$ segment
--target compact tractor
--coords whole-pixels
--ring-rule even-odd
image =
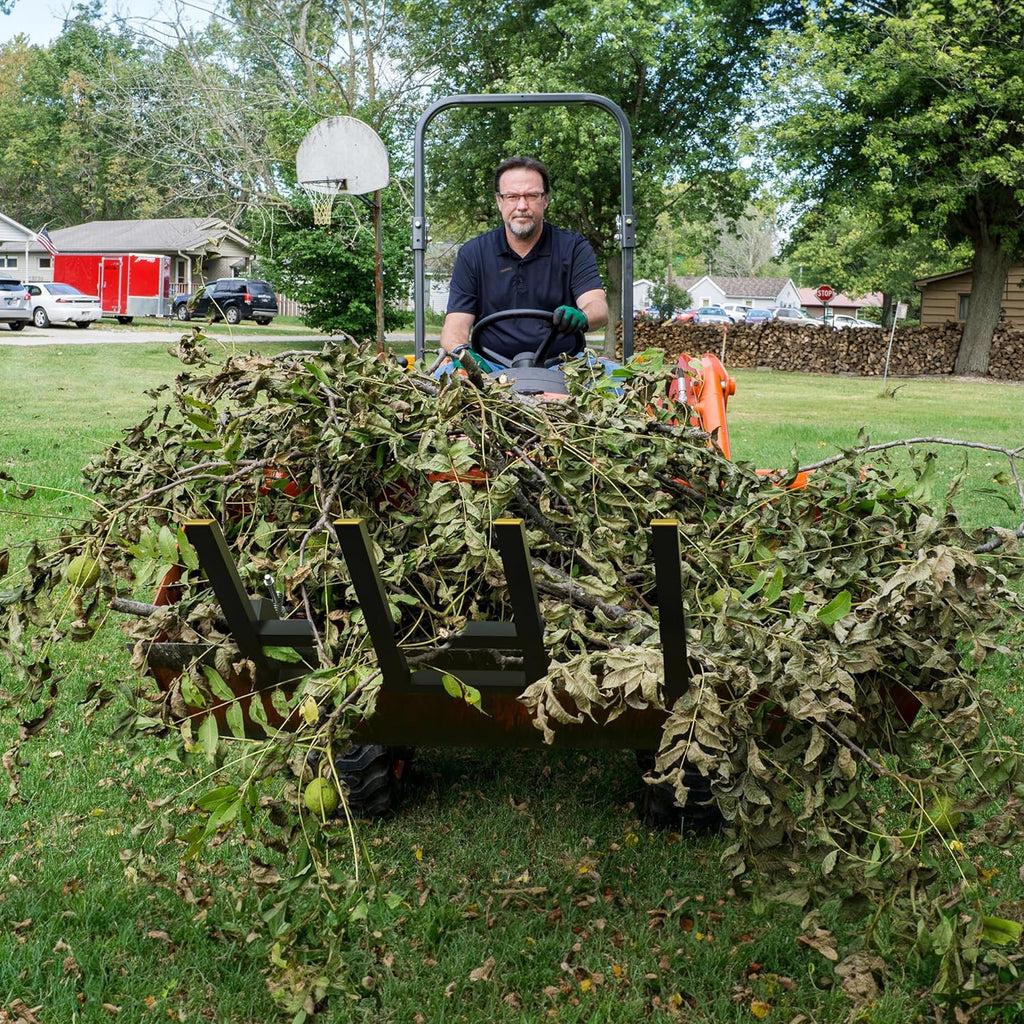
[[[535,709],[521,697],[548,677],[552,661],[525,521],[518,517],[498,517],[487,530],[497,549],[505,591],[500,604],[509,614],[465,621],[463,627],[409,648],[396,635],[396,611],[385,584],[372,532],[364,518],[338,518],[329,525],[347,573],[345,602],[357,605],[359,627],[372,650],[380,681],[373,712],[353,724],[350,750],[332,752],[333,770],[346,785],[349,805],[356,814],[381,815],[393,810],[400,797],[405,770],[415,747],[461,746],[538,747],[547,742],[574,748],[613,748],[635,750],[645,771],[654,767],[654,753],[662,744],[668,710],[686,697],[692,673],[686,610],[694,577],[685,571],[679,515],[667,515],[649,522],[645,549],[654,568],[642,603],[655,611],[660,651],[658,700],[632,699],[613,713],[575,714],[570,699],[563,710],[567,722],[553,731],[539,728]],[[222,728],[258,736],[295,727],[304,712],[291,697],[317,669],[317,624],[298,610],[287,612],[272,577],[266,577],[265,593],[254,596],[244,584],[221,526],[211,518],[188,521],[183,530],[216,600],[223,626],[247,668],[219,673],[230,692],[213,711]],[[453,97],[434,104],[421,118],[416,135],[413,234],[417,366],[425,368],[424,268],[427,228],[424,212],[423,137],[427,125],[440,110],[465,104],[584,103],[612,112],[620,128],[622,204],[617,226],[622,249],[622,345],[624,361],[633,356],[632,269],[634,222],[631,204],[631,139],[625,116],[610,100],[589,94]],[[715,355],[680,359],[672,387],[652,401],[671,406],[679,420],[705,431],[703,444],[730,458],[726,409],[736,385]],[[685,807],[675,804],[681,788],[648,785],[647,817],[653,822],[698,827],[717,825],[721,820],[707,780],[697,764],[681,767]],[[494,370],[497,387],[508,386],[520,402],[560,401],[567,393],[563,362],[549,358],[554,332],[538,349]],[[158,636],[143,646],[147,667],[165,691],[175,691],[178,714],[200,720],[212,713],[208,706],[191,705],[177,687],[184,665],[198,657],[210,663],[212,651],[197,655],[195,645]],[[478,323],[470,347],[492,362],[502,362],[482,344],[480,329],[500,316],[552,317],[546,310],[508,310]],[[155,599],[158,606],[172,604],[181,597],[181,571],[166,576]],[[450,474],[452,487],[485,485],[488,471],[480,466]],[[284,468],[267,472],[266,487],[302,489]],[[902,722],[912,720],[917,698],[902,692],[894,694]],[[586,353],[580,336],[576,356],[596,377],[607,369]],[[408,373],[422,376],[424,386],[446,387],[414,366]],[[702,481],[667,481],[694,494]],[[480,367],[466,359],[465,373],[479,378]],[[380,501],[400,503],[405,495],[384,493]]]

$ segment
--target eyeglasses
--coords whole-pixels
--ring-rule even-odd
[[[544,192],[512,193],[513,192],[503,193],[500,192],[496,194],[501,201],[517,205],[520,201],[524,199],[530,204],[536,204],[548,194]]]

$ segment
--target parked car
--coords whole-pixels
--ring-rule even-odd
[[[745,324],[760,325],[773,319],[771,310],[766,308],[749,308],[745,315],[744,320]]]
[[[730,317],[734,323],[739,323],[744,322],[745,317],[750,307],[736,303],[724,303],[720,306]]]
[[[835,329],[846,327],[857,328],[880,328],[882,325],[846,314],[837,314],[830,317],[828,321]]]
[[[11,331],[21,331],[27,323],[31,322],[31,315],[28,291],[19,281],[12,279],[0,279],[0,322],[7,324]]]
[[[733,322],[732,318],[719,306],[707,306],[697,309],[694,318],[694,323],[699,324],[714,324],[731,325]]]
[[[803,310],[798,308],[790,307],[773,307],[771,311],[773,319],[777,320],[781,322],[792,323],[797,325],[818,327],[822,326],[822,321],[812,317]]]
[[[697,312],[698,311],[694,308],[684,310],[676,311],[673,318],[678,322],[687,323],[693,322]]]
[[[74,324],[76,328],[84,329],[103,315],[98,296],[86,294],[69,284],[62,282],[30,282],[24,286],[28,290],[32,321],[37,328],[44,328],[54,324]]]
[[[189,295],[177,296],[172,303],[172,316],[182,321],[210,316],[215,321],[223,319],[229,324],[234,325],[248,318],[261,325],[269,324],[278,313],[277,299],[273,289],[267,281],[239,278],[221,278],[209,282]]]

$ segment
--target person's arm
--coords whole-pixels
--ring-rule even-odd
[[[460,346],[468,344],[470,332],[475,321],[475,317],[472,313],[460,312],[448,312],[445,318],[440,337],[440,347],[447,355]]]
[[[603,287],[585,292],[577,297],[576,305],[587,317],[589,331],[595,331],[601,329],[608,323],[609,313],[606,295]]]

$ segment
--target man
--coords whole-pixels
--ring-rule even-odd
[[[447,312],[440,339],[442,351],[457,355],[467,345],[474,322],[499,310],[527,308],[553,311],[555,326],[564,334],[552,349],[551,356],[571,351],[576,343],[575,332],[601,329],[608,321],[607,300],[592,247],[581,235],[544,222],[544,215],[550,201],[550,182],[547,168],[535,159],[514,156],[502,162],[495,172],[495,192],[502,226],[471,239],[460,248],[453,270]],[[489,350],[509,360],[520,352],[535,350],[550,333],[551,325],[535,319],[511,318],[487,328],[480,342]]]

